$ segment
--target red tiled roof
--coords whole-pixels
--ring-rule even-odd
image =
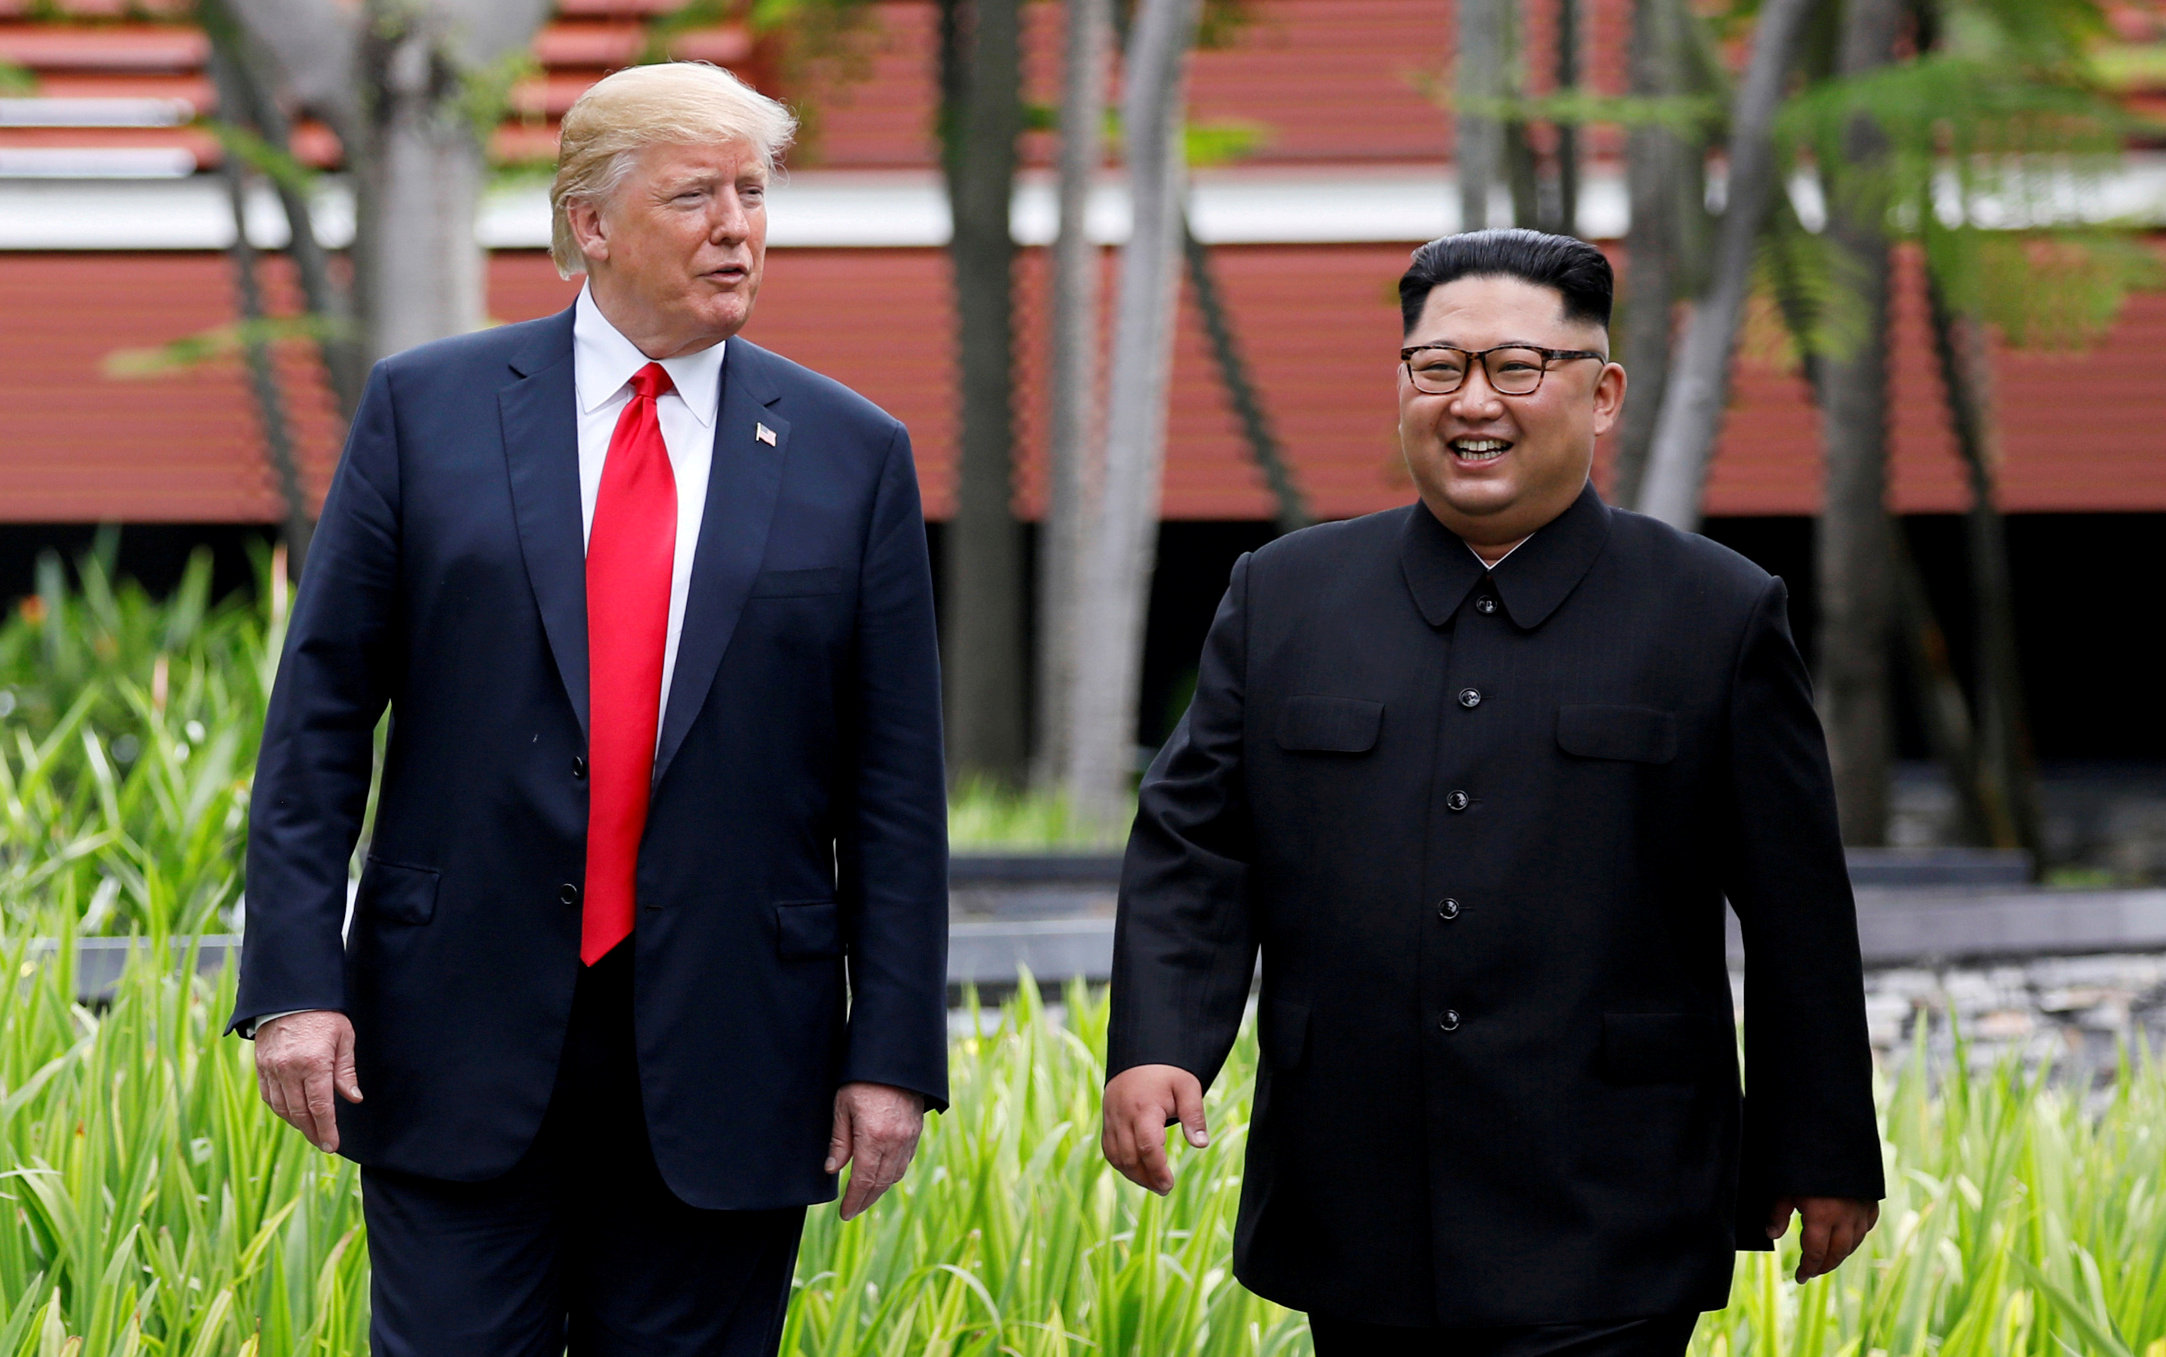
[[[0,254],[0,521],[271,521],[278,508],[237,363],[151,380],[111,381],[99,366],[112,349],[160,344],[231,319],[231,277],[220,255]],[[1390,360],[1398,335],[1391,283],[1404,262],[1403,246],[1246,246],[1217,251],[1219,275],[1260,391],[1314,513],[1345,517],[1403,502],[1411,495],[1395,449]],[[774,254],[749,338],[853,385],[911,427],[930,513],[948,513],[956,432],[948,267],[939,250],[793,250]],[[2087,355],[1999,352],[1994,366],[2003,458],[2001,504],[2010,511],[2166,511],[2166,387],[2153,358],[2166,350],[2166,294],[2133,297],[2106,344]],[[1806,515],[1818,509],[1821,458],[1815,416],[1799,379],[1751,352],[1738,361],[1736,395],[1708,486],[1711,515]],[[1228,410],[1193,310],[1185,302],[1177,346],[1163,513],[1174,519],[1267,519],[1273,509]],[[1967,500],[1944,420],[1912,273],[1894,327],[1892,504],[1901,512],[1956,512]],[[1043,253],[1028,252],[1021,270],[1019,504],[1034,512],[1041,483]],[[490,262],[490,308],[503,321],[551,313],[575,294],[539,252],[502,252]],[[284,358],[312,481],[320,489],[332,457],[333,420],[304,348]],[[273,294],[290,303],[291,289],[274,260]]]

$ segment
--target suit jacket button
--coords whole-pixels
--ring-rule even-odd
[[[1470,804],[1470,799],[1467,793],[1462,790],[1453,790],[1445,797],[1445,804],[1448,810],[1455,812],[1464,812]]]
[[[1471,709],[1479,705],[1482,700],[1482,693],[1477,689],[1470,687],[1458,691],[1457,699],[1462,707]]]
[[[1477,597],[1474,604],[1477,611],[1484,615],[1490,615],[1496,613],[1498,606],[1497,600],[1493,597],[1485,594]]]
[[[1446,897],[1440,903],[1438,910],[1438,917],[1445,921],[1455,920],[1461,913],[1461,904],[1456,898]]]
[[[1457,1031],[1461,1024],[1461,1019],[1456,1010],[1446,1009],[1439,1019],[1439,1026],[1441,1030],[1448,1032]]]
[[[580,900],[580,888],[575,884],[567,882],[561,885],[559,891],[559,900],[565,905],[570,906],[577,905]]]
[[[584,780],[587,776],[588,766],[584,757],[575,756],[572,762],[572,775],[575,779]]]

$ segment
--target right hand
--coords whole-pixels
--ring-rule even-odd
[[[1183,1127],[1188,1144],[1200,1150],[1209,1144],[1200,1080],[1186,1069],[1163,1064],[1135,1066],[1118,1074],[1107,1085],[1103,1101],[1102,1149],[1108,1161],[1132,1182],[1163,1196],[1171,1191],[1175,1176],[1165,1149],[1165,1128],[1178,1121]]]
[[[344,1013],[319,1010],[287,1014],[262,1023],[255,1033],[255,1053],[260,1095],[276,1114],[302,1132],[315,1147],[329,1154],[340,1145],[332,1093],[356,1104],[363,1100],[355,1072],[353,1026]]]

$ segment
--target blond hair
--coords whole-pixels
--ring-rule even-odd
[[[568,223],[567,204],[574,200],[603,203],[621,186],[640,151],[658,143],[750,142],[770,172],[796,132],[797,120],[783,104],[754,90],[729,71],[704,62],[676,61],[628,68],[609,75],[584,92],[562,118],[558,164],[550,192],[552,216],[551,256],[563,278],[585,271],[586,262]]]

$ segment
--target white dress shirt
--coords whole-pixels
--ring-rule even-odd
[[[660,360],[676,389],[657,400],[658,420],[676,482],[677,524],[661,691],[661,710],[666,711],[710,475],[720,381],[727,342],[685,356]],[[618,419],[631,398],[630,379],[651,360],[609,322],[592,299],[591,288],[583,287],[575,304],[573,337],[583,542],[590,537],[604,466]]]

